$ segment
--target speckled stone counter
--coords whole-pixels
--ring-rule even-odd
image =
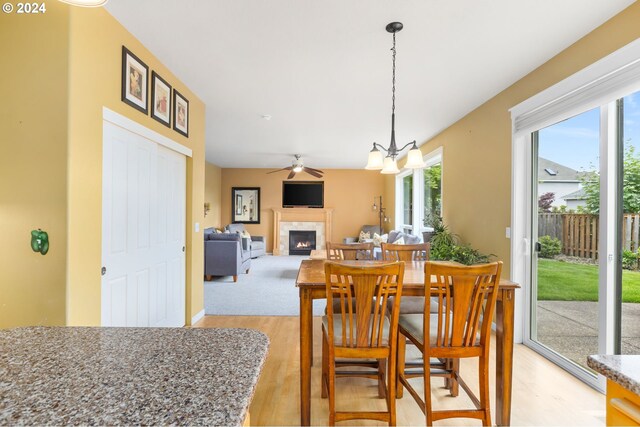
[[[588,357],[587,362],[588,366],[606,377],[616,383],[634,393],[640,395],[640,355],[593,355]]]
[[[269,339],[261,332],[245,329],[131,328],[56,328],[34,327],[0,331],[0,424],[5,425],[168,425],[241,425],[247,413],[268,349]]]

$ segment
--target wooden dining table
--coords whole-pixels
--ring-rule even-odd
[[[300,307],[300,394],[301,426],[310,426],[311,414],[311,366],[313,362],[312,348],[313,324],[313,307],[312,300],[317,299],[326,299],[324,264],[328,261],[321,259],[302,260],[297,276],[296,285],[299,289]],[[520,285],[501,278],[495,316],[496,330],[496,396],[496,425],[510,426],[512,384],[513,352],[515,291]],[[402,292],[403,296],[425,296],[424,275],[424,261],[414,261],[405,263],[404,283]],[[345,263],[355,265],[368,265],[383,262],[381,261],[341,261]]]

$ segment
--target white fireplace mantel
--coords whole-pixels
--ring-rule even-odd
[[[326,241],[321,243],[323,245],[332,238],[332,218],[333,208],[273,208],[274,216],[274,235],[273,255],[281,255],[280,247],[281,243],[280,230],[281,222],[323,222]]]

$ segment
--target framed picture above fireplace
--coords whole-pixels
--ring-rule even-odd
[[[256,224],[260,223],[260,187],[232,187],[232,223]]]

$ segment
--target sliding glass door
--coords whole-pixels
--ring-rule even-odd
[[[532,276],[531,334],[530,339],[573,364],[586,368],[587,355],[598,353],[598,293],[599,285],[598,246],[598,210],[588,208],[589,198],[599,195],[599,154],[600,116],[597,108],[539,130],[533,134],[534,166],[534,219],[537,224],[537,241],[534,246]]]
[[[619,125],[621,129],[622,168],[621,178],[623,183],[621,195],[622,203],[622,221],[620,232],[620,240],[622,255],[621,266],[621,282],[620,293],[621,305],[620,316],[616,321],[620,323],[619,328],[619,354],[640,354],[640,271],[639,258],[640,230],[640,91],[623,98],[619,103]]]
[[[531,133],[531,254],[528,325],[525,343],[592,385],[601,388],[602,384],[587,366],[587,356],[593,354],[637,354],[640,350],[640,170],[640,91],[611,102],[579,113]]]

